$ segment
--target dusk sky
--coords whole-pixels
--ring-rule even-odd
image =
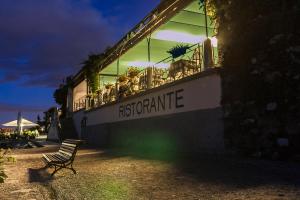
[[[42,116],[42,112],[55,105],[53,97],[53,92],[63,80],[67,76],[75,73],[81,68],[80,63],[87,58],[89,53],[99,53],[108,46],[112,46],[116,42],[127,32],[152,10],[159,2],[159,0],[129,0],[125,1],[119,0],[0,0],[0,124],[16,119],[18,111],[22,111],[24,117],[31,120],[35,121],[38,114]]]

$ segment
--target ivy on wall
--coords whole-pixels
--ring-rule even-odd
[[[100,79],[99,74],[100,68],[99,70],[100,64],[104,59],[104,55],[102,54],[97,55],[95,54],[91,54],[93,55],[89,55],[88,59],[83,63],[84,65],[83,67],[84,71],[87,81],[89,88],[91,93],[94,94],[100,89]]]
[[[220,0],[207,0],[208,11],[217,24],[221,63],[223,67],[222,75],[222,85],[223,89],[222,102],[224,112],[225,126],[225,137],[227,145],[248,154],[259,152],[266,154],[271,154],[276,145],[276,139],[284,137],[289,139],[291,148],[296,152],[299,151],[300,127],[300,30],[296,25],[300,20],[300,1],[296,0],[266,0],[262,1],[244,0],[243,1],[237,0],[226,1]]]

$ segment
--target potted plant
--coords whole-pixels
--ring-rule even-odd
[[[140,71],[137,67],[132,67],[128,68],[128,76],[131,78],[133,78],[139,75]]]
[[[130,88],[129,92],[130,94],[134,94],[138,92],[139,88],[139,83],[140,79],[139,78],[140,70],[138,68],[134,67],[130,67],[128,70],[128,75],[130,79],[129,82]]]
[[[172,48],[168,51],[166,52],[170,54],[171,54],[172,58],[175,59],[185,54],[186,54],[186,52],[190,47],[187,45],[178,45]]]
[[[111,95],[113,87],[113,84],[106,84],[105,86],[105,90],[103,92],[103,102],[105,103],[107,103],[111,102]]]
[[[102,105],[103,101],[103,90],[102,89],[98,89],[96,92],[96,94],[97,102],[99,106]]]
[[[124,83],[128,82],[128,77],[125,75],[121,75],[120,77],[119,75],[118,81],[120,84],[124,84]]]
[[[121,99],[125,97],[126,97],[127,92],[129,87],[128,88],[128,83],[129,81],[127,76],[125,75],[123,75],[118,78],[119,84],[118,98]]]

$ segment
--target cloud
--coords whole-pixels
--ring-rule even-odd
[[[19,79],[19,76],[15,74],[8,74],[6,75],[2,78],[0,80],[0,84],[3,83],[15,81]]]
[[[21,112],[30,112],[28,113],[37,112],[41,112],[45,111],[45,108],[40,107],[40,108],[35,105],[36,106],[22,105],[11,104],[0,102],[0,113],[6,113],[10,112],[12,113],[16,113],[20,111]]]
[[[55,87],[62,81],[65,76],[76,73],[80,69],[80,65],[90,52],[100,52],[114,40],[113,35],[107,20],[103,17],[99,11],[92,6],[90,0],[1,0],[0,5],[0,66],[1,70],[4,74],[0,79],[0,83],[12,81],[21,81],[24,85]]]

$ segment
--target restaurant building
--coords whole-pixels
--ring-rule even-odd
[[[200,0],[164,0],[147,16],[115,45],[100,65],[99,79],[100,87],[96,94],[92,94],[83,69],[75,75],[73,79],[74,84],[68,95],[68,107],[74,122],[78,136],[92,144],[102,147],[112,145],[118,146],[135,145],[133,143],[138,141],[146,145],[148,139],[159,138],[176,146],[176,150],[197,152],[202,151],[216,152],[224,150],[222,110],[221,105],[221,81],[218,63],[218,41],[216,37],[215,28],[206,11],[205,6],[201,5]],[[129,138],[136,138],[133,140],[126,140]]]

